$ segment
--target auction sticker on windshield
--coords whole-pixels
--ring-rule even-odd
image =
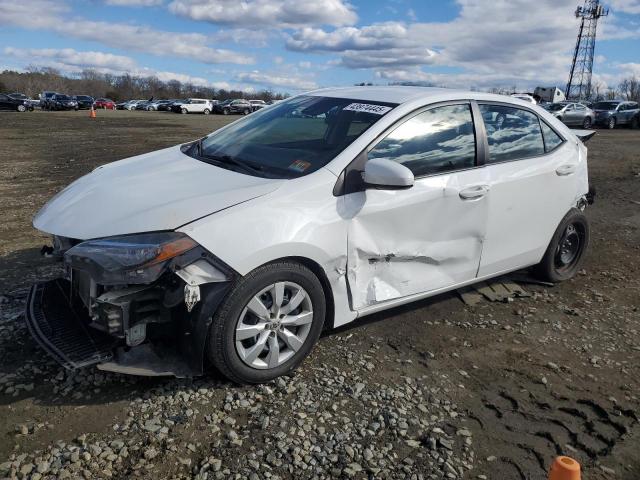
[[[383,115],[392,109],[392,107],[371,104],[355,103],[351,103],[344,108],[343,111],[350,111],[363,112],[375,114],[379,115]]]

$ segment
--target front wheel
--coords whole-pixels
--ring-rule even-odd
[[[585,117],[585,119],[583,121],[583,128],[588,129],[591,127],[592,123],[592,121],[590,117]]]
[[[187,114],[188,112],[188,110],[187,109],[183,107],[182,109],[181,107],[181,113],[183,114]]]
[[[26,109],[25,105],[18,105],[17,107],[17,111],[20,112],[25,112],[26,110]]]
[[[616,126],[616,121],[615,117],[610,117],[607,124],[608,129],[614,129]]]
[[[206,115],[209,115],[210,114],[210,110],[208,109],[206,109],[202,112]]]
[[[227,297],[214,315],[209,337],[207,352],[209,359],[218,370],[229,379],[238,383],[262,383],[288,373],[297,367],[311,351],[321,332],[325,318],[326,304],[324,292],[319,280],[307,267],[294,262],[282,261],[260,267],[235,283]]]
[[[564,217],[553,236],[542,260],[534,269],[536,276],[545,281],[558,282],[570,279],[577,273],[582,263],[590,238],[590,230],[588,222],[583,212],[573,207]]]
[[[250,110],[246,109],[243,110],[243,115],[248,115],[250,112]]]
[[[223,115],[229,115],[230,112],[229,109],[225,109],[227,108],[223,109]]]

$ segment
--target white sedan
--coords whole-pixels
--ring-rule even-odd
[[[377,312],[530,266],[538,277],[555,282],[572,278],[580,268],[589,240],[589,227],[583,211],[590,199],[586,148],[579,138],[545,110],[514,98],[475,92],[409,87],[357,87],[319,90],[293,97],[232,123],[200,140],[104,165],[62,190],[35,216],[34,227],[53,236],[52,252],[66,262],[67,277],[33,286],[26,315],[32,333],[45,349],[68,368],[97,364],[99,369],[146,375],[197,375],[210,363],[231,380],[244,383],[264,382],[291,371],[308,355],[323,329],[336,327]]]

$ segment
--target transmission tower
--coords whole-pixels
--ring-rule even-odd
[[[607,16],[609,11],[600,4],[600,0],[585,0],[584,6],[578,6],[575,12],[575,17],[581,19],[580,26],[568,82],[566,88],[565,95],[567,99],[578,100],[583,100],[588,98],[591,94],[591,83],[593,62],[595,46],[597,24],[600,17]]]

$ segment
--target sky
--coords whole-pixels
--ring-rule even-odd
[[[349,85],[363,81],[382,85],[398,81],[421,82],[456,88],[514,87],[524,92],[538,85],[565,86],[580,21],[572,15],[580,0],[159,0],[0,0],[0,69],[25,70],[31,66],[52,67],[71,77],[86,68],[112,74],[153,75],[166,82],[171,79],[219,88],[253,91],[267,88],[279,92],[295,93],[322,87]],[[640,74],[640,0],[609,0],[610,14],[599,22],[593,81],[614,88],[622,78]]]

